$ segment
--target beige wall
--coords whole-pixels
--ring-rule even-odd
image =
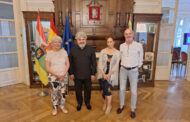
[[[48,12],[54,11],[54,6],[52,0],[20,0],[21,10],[22,11],[50,11]]]
[[[134,13],[161,13],[162,1],[163,0],[135,0],[136,3],[134,7]]]

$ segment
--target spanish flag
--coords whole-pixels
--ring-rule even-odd
[[[38,14],[37,21],[35,42],[35,61],[36,71],[38,74],[41,82],[45,85],[49,84],[48,83],[48,81],[47,72],[45,66],[45,52],[47,45],[47,41],[46,41],[42,25],[40,21],[40,14]]]
[[[47,49],[46,52],[49,50],[50,50],[50,44],[51,42],[50,41],[53,36],[57,36],[57,34],[54,22],[53,18],[53,14],[51,14],[51,20],[49,32],[48,43]]]
[[[49,44],[52,37],[57,35],[57,34],[54,22],[53,18],[53,14],[51,14],[51,20],[49,32],[48,42]]]

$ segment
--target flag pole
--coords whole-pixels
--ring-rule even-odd
[[[40,96],[44,97],[42,96],[47,96],[49,93],[46,91],[44,91],[44,85],[42,83],[41,88],[41,92],[40,92],[36,95]]]
[[[45,75],[46,77],[47,73],[47,72],[40,70],[39,66],[38,68],[35,68],[38,70],[36,70],[39,76],[39,80],[41,80],[41,92],[37,93],[38,96],[47,96],[48,94],[48,92],[43,90],[45,89],[44,88],[43,83],[45,84],[47,84],[43,82],[46,80],[47,79],[43,76]],[[39,16],[40,9],[38,8],[37,22],[37,26],[35,27],[39,30],[36,30],[36,32],[40,30],[41,28],[42,31],[39,31],[42,33],[40,33],[42,37],[40,37],[44,40],[43,41],[45,40],[44,33],[42,29],[43,29],[43,28],[40,22],[40,14]],[[38,64],[40,67],[40,63],[38,61],[40,57],[41,59],[41,56],[44,56],[44,52],[43,54],[42,52],[43,55],[41,55],[41,53],[40,54],[35,57],[37,58],[38,57],[37,61],[35,61],[36,66]],[[38,50],[39,49],[41,48],[39,48],[41,45],[42,44],[38,45]],[[38,36],[35,41],[39,38]]]
[[[62,48],[64,48],[67,52],[69,55],[71,47],[74,46],[74,42],[72,38],[72,34],[70,28],[68,17],[69,16],[66,16],[65,27],[64,26],[64,31],[62,39],[63,43],[62,41]],[[68,76],[68,80],[67,78],[68,82],[68,84],[66,85],[68,85],[66,89],[67,89],[66,92],[67,90],[67,95],[69,95],[69,81],[70,81]]]

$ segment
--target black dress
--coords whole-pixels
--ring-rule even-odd
[[[105,96],[109,96],[112,95],[110,91],[108,90],[111,88],[111,84],[106,80],[105,81],[102,77],[102,79],[99,79],[100,87],[101,90],[103,90],[103,92],[102,96],[105,100]],[[111,59],[113,55],[111,55],[107,54],[108,59],[107,62],[107,68],[105,74],[108,74],[110,70],[110,65]]]

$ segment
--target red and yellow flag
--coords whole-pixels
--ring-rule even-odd
[[[51,20],[49,32],[48,43],[52,37],[57,35],[57,34],[54,22],[53,18],[53,14],[51,14]]]
[[[50,42],[50,41],[52,37],[57,35],[57,34],[54,22],[53,18],[53,14],[51,14],[51,20],[49,32],[48,43],[47,49],[49,50],[50,48],[50,44],[49,46]]]

